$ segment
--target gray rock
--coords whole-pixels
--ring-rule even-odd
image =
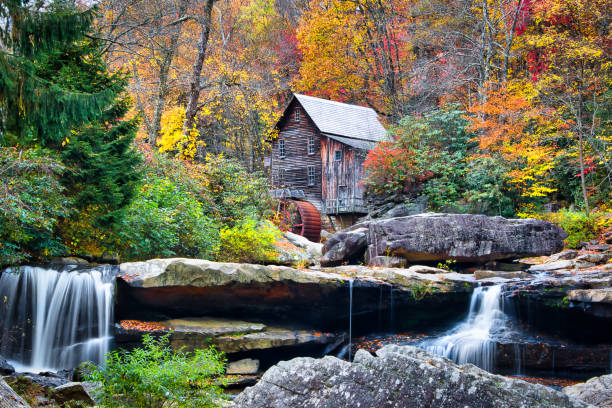
[[[608,408],[612,407],[612,374],[591,378],[586,382],[563,388],[563,392],[567,395],[574,398],[579,399],[585,402],[601,408]]]
[[[368,253],[369,258],[383,254],[405,257],[409,262],[430,261],[440,261],[452,259],[462,262],[484,262],[502,259],[514,259],[531,256],[549,255],[563,248],[563,241],[568,235],[552,223],[534,219],[510,219],[468,214],[441,214],[430,213],[369,222]]]
[[[121,264],[117,284],[122,286],[122,295],[118,299],[118,308],[163,310],[169,316],[201,316],[205,315],[238,316],[259,321],[272,318],[276,321],[290,323],[302,322],[309,327],[316,327],[320,330],[333,330],[344,317],[351,282],[363,292],[379,293],[381,285],[392,285],[398,289],[397,305],[404,301],[411,303],[413,298],[408,290],[419,284],[435,287],[438,292],[457,292],[464,293],[471,290],[475,283],[472,275],[438,273],[418,274],[395,268],[370,268],[352,265],[348,271],[343,266],[316,270],[291,268],[282,266],[220,263],[203,260],[174,258]],[[366,301],[357,302],[353,312],[358,313],[378,307],[379,296],[369,296]]]
[[[444,269],[427,266],[421,265],[413,265],[408,268],[408,271],[412,273],[427,274],[444,274],[449,273],[449,271]]]
[[[87,405],[95,405],[95,402],[86,389],[82,383],[78,382],[70,382],[55,388],[53,396],[56,401],[62,404],[70,402],[79,402],[83,403]]]
[[[218,287],[228,285],[245,284],[252,285],[284,281],[299,283],[339,283],[342,277],[281,266],[231,263],[222,263],[205,260],[180,258],[171,258],[169,259],[155,259],[143,262],[124,263],[120,265],[120,272],[118,277],[133,287],[146,288],[155,288],[172,286],[205,288]]]
[[[237,361],[229,363],[226,370],[226,374],[231,375],[241,375],[256,374],[259,369],[259,360],[247,358]]]
[[[446,359],[410,346],[392,346],[381,348],[375,357],[362,349],[357,352],[353,363],[328,356],[321,359],[299,358],[279,363],[268,370],[256,386],[248,388],[235,399],[236,406],[247,408],[280,408],[290,407],[319,408],[387,407],[408,408],[416,407],[441,408],[469,407],[474,408],[487,408],[589,407],[586,403],[544,386],[492,374],[471,365],[458,366]]]
[[[402,258],[398,257],[382,256],[377,256],[369,262],[371,266],[385,267],[400,268],[404,268],[406,265],[406,260]]]
[[[601,252],[609,251],[611,248],[612,250],[612,245],[606,244],[595,244],[593,245],[586,245],[585,249],[595,251],[603,251]]]
[[[335,266],[340,265],[345,262],[357,263],[364,253],[368,244],[368,229],[358,225],[346,230],[334,234],[323,246],[323,256],[321,259],[321,266]]]
[[[431,262],[448,260],[481,263],[503,259],[514,259],[532,256],[548,255],[562,249],[567,234],[552,223],[534,219],[510,219],[468,214],[444,214],[429,213],[403,217],[369,220],[343,231],[337,233],[326,242],[323,249],[322,265],[331,266],[346,263],[357,263],[364,250],[364,242],[367,243],[367,257],[369,262],[379,256],[388,256],[401,257],[412,263],[426,261]]]
[[[559,270],[568,269],[573,269],[576,263],[572,260],[560,260],[554,262],[543,264],[539,264],[531,266],[529,269],[530,272],[543,272]]]
[[[567,292],[567,299],[571,301],[575,301],[593,303],[603,303],[612,304],[612,288],[608,287],[609,288],[591,289],[581,289],[571,290]]]
[[[0,408],[31,408],[2,378],[0,378]]]
[[[581,255],[576,258],[576,261],[580,261],[593,264],[600,264],[608,262],[612,257],[612,254],[594,253],[588,253],[590,254],[585,254]]]
[[[0,375],[4,376],[5,375],[9,375],[14,373],[15,371],[14,367],[8,363],[5,359],[0,359]]]
[[[525,278],[529,276],[529,274],[522,272],[510,272],[502,271],[480,270],[475,270],[474,275],[475,279],[479,280],[497,277],[508,279]]]
[[[547,262],[552,262],[560,260],[569,260],[574,259],[579,255],[578,251],[572,249],[568,249],[561,252],[552,255],[548,258]]]
[[[304,237],[300,235],[295,234],[291,232],[285,232],[284,235],[285,238],[294,245],[300,248],[307,250],[308,253],[314,257],[321,257],[323,244],[313,242]]]

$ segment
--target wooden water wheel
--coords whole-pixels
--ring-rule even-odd
[[[286,230],[305,237],[311,241],[316,242],[320,242],[321,224],[321,217],[316,207],[307,201],[303,201],[287,199],[283,199],[279,203],[278,211],[283,225],[285,226]]]

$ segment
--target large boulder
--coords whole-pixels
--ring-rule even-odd
[[[368,228],[359,224],[346,230],[337,233],[327,240],[323,247],[323,256],[321,260],[321,265],[326,266],[336,266],[345,263],[358,263],[364,260],[364,255],[368,245],[367,237],[368,235]]]
[[[95,402],[82,382],[70,382],[57,387],[55,387],[53,395],[57,403],[64,404],[72,403],[74,404],[79,403],[86,406],[91,406],[95,405]]]
[[[612,408],[612,374],[599,377],[591,378],[586,382],[563,388],[563,392],[569,396],[601,408]]]
[[[2,378],[0,378],[0,408],[31,408]]]
[[[534,219],[510,219],[468,214],[445,214],[428,213],[402,217],[367,221],[349,230],[339,232],[326,243],[323,249],[322,265],[332,265],[355,262],[354,254],[365,249],[361,240],[354,238],[358,230],[360,238],[367,229],[367,259],[372,260],[380,256],[392,256],[401,257],[412,263],[451,260],[462,262],[482,263],[502,259],[513,259],[531,256],[549,255],[562,249],[567,234],[552,223]]]
[[[276,254],[276,263],[289,266],[296,265],[314,265],[319,263],[322,255],[322,248],[323,244],[313,242],[302,236],[289,232],[285,232],[282,238],[274,244],[274,250]]]
[[[299,358],[279,363],[268,370],[256,386],[248,388],[235,399],[236,406],[246,408],[316,407],[321,408],[386,407],[409,408],[414,407],[447,408],[464,407],[476,408],[561,407],[589,407],[588,404],[547,387],[489,373],[472,365],[457,365],[446,359],[413,347],[391,345],[378,350],[376,357],[363,350],[357,351],[353,364],[330,356],[322,359]]]

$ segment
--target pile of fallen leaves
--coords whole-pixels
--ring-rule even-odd
[[[550,387],[554,387],[563,388],[569,386],[574,385],[580,382],[575,380],[559,378],[546,378],[538,377],[508,376],[511,378],[519,379],[527,382],[545,385]]]
[[[125,330],[146,332],[169,331],[166,327],[156,322],[146,322],[135,320],[122,320],[120,323],[121,328]]]

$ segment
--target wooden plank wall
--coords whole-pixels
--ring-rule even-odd
[[[316,128],[296,101],[288,108],[288,114],[280,125],[279,136],[272,142],[271,157],[271,181],[273,186],[294,188],[303,190],[307,199],[320,210],[322,196],[321,183],[322,167],[320,151],[321,147],[321,138]],[[315,166],[315,186],[308,186],[308,168],[311,164]],[[310,135],[315,135],[315,154],[308,154],[308,140]],[[285,158],[279,158],[279,139],[285,140]],[[281,168],[285,172],[283,185],[279,181],[279,172]],[[300,110],[300,122],[295,122],[295,110]]]
[[[334,200],[338,198],[338,191],[340,186],[347,186],[347,199],[363,199],[364,187],[359,184],[362,175],[363,163],[365,160],[366,153],[362,151],[329,138],[323,136],[321,146],[321,152],[323,173],[322,186],[323,200]],[[335,151],[339,149],[342,153],[342,161],[335,161]]]

